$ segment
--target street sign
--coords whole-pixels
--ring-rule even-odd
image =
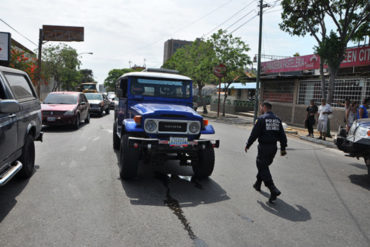
[[[43,39],[41,40],[52,41],[84,41],[84,27],[66,26],[65,26],[44,25],[43,26],[42,30],[43,32]]]
[[[226,67],[224,64],[218,64],[220,65],[215,66],[213,71],[215,76],[218,76],[216,77],[221,78],[225,76],[227,68]]]
[[[10,54],[11,38],[11,34],[6,32],[0,32],[0,61],[1,65],[8,65],[10,60]]]

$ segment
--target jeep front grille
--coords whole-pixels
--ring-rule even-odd
[[[187,123],[185,122],[170,122],[160,121],[159,124],[158,128],[159,132],[180,132],[184,133],[187,132]]]

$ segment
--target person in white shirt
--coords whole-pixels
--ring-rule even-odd
[[[325,139],[327,129],[328,117],[328,115],[332,113],[331,106],[328,104],[327,104],[325,99],[321,99],[321,104],[318,109],[318,115],[319,113],[318,122],[317,128],[320,133],[320,137],[317,139],[321,139],[325,140],[326,138]]]

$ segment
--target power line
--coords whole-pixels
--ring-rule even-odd
[[[258,16],[258,14],[255,15],[249,19],[245,22],[243,23],[235,29],[229,33],[233,34],[231,33],[233,33],[242,27],[246,24],[253,20],[254,18]]]
[[[0,21],[2,22],[17,33],[27,40],[33,44],[37,47],[38,45],[24,35],[22,34],[14,28],[11,26],[6,22],[2,19],[0,17]]]
[[[249,15],[256,10],[252,10],[250,11],[245,15],[240,18],[236,21],[227,27],[226,30],[227,30],[231,27],[235,25],[235,24],[239,22],[243,19]]]
[[[197,19],[192,22],[191,22],[185,26],[179,29],[172,33],[172,35],[177,33],[182,30],[187,28],[201,20],[210,15],[219,9],[232,2],[232,0],[231,0],[224,3],[212,10],[206,14]],[[142,48],[146,48],[154,45],[163,40],[164,39],[161,39],[154,42]]]
[[[245,6],[244,7],[233,14],[231,16],[211,30],[202,36],[203,37],[207,36],[211,33],[213,32],[218,28],[226,23],[238,14],[248,7],[254,2],[258,0],[253,0],[250,2]]]

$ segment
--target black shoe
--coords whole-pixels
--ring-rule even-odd
[[[258,181],[257,180],[253,186],[256,191],[260,192],[261,190],[261,183],[263,182]]]
[[[272,186],[270,186],[269,189],[271,194],[269,200],[270,203],[274,203],[272,202],[274,201],[277,199],[277,195],[278,197],[281,193],[274,185]]]

